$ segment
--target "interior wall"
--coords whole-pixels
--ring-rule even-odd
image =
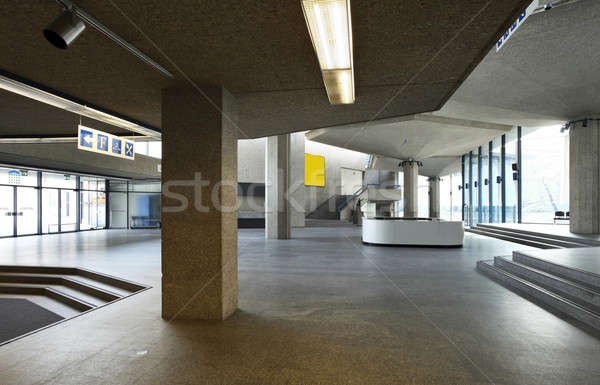
[[[320,205],[336,195],[341,195],[342,191],[341,186],[341,168],[345,168],[359,170],[364,170],[368,158],[367,154],[345,149],[308,140],[305,140],[305,152],[310,154],[324,156],[325,158],[325,187],[310,186],[306,186],[305,207],[307,214],[313,211]]]
[[[352,169],[344,168],[340,168],[341,176],[341,195],[351,195],[355,193],[362,186],[364,182],[364,171]]]
[[[342,191],[341,174],[341,169],[364,170],[368,156],[366,154],[306,140],[303,132],[291,134],[291,167],[290,196],[292,200],[292,227],[299,227],[304,226],[305,215],[313,211],[321,204],[336,195],[341,195]],[[265,152],[266,138],[246,140],[238,140],[238,181],[242,183],[265,183]],[[304,153],[325,156],[325,187],[304,186]]]
[[[257,139],[238,140],[238,182],[243,183],[265,183],[265,152],[266,138],[259,138]]]
[[[290,193],[290,197],[292,204],[292,218],[291,223],[292,227],[304,227],[305,223],[304,201],[305,197],[304,176],[304,133],[299,132],[291,134],[291,148]],[[266,138],[257,138],[259,139],[238,140],[238,182],[243,183],[265,183],[265,154]],[[241,198],[239,210],[251,211],[264,210],[264,197]]]

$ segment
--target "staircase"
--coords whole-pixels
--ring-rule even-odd
[[[466,228],[466,232],[482,235],[542,249],[573,248],[596,246],[600,246],[600,242],[587,239],[562,236],[508,228],[486,224],[478,224],[477,226]]]
[[[484,274],[517,292],[522,293],[559,312],[575,319],[595,329],[600,331],[600,275],[590,272],[565,266],[536,257],[527,252],[514,252],[512,257],[496,257],[492,260],[477,261],[477,269]]]
[[[31,266],[7,265],[0,265],[0,295],[9,296],[21,296],[26,298],[30,296],[42,296],[71,309],[71,314],[77,314],[97,308],[149,288],[143,285],[108,275],[81,268],[67,267]]]
[[[347,195],[334,195],[327,200],[320,204],[315,210],[310,213],[306,215],[306,219],[321,219],[338,220],[339,216],[338,211],[335,209],[350,197]]]

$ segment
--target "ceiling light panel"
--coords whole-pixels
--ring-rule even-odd
[[[353,104],[355,99],[354,88],[354,81],[352,35],[350,0],[301,0],[302,7],[309,32],[319,63],[322,73],[330,104]]]

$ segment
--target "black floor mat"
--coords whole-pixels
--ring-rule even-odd
[[[17,337],[64,319],[64,318],[28,300],[19,298],[0,298],[0,344]]]

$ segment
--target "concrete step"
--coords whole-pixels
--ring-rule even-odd
[[[14,283],[27,284],[46,285],[65,286],[74,290],[99,299],[105,302],[110,302],[121,298],[121,296],[115,293],[109,291],[77,280],[72,278],[57,275],[39,274],[11,273],[0,273],[0,283]]]
[[[117,288],[132,293],[145,289],[148,287],[127,280],[100,273],[83,268],[73,267],[36,266],[16,265],[0,265],[0,273],[42,274],[48,275],[71,276],[76,277],[78,276],[87,278],[89,280],[94,281]]]
[[[531,282],[494,265],[493,261],[477,261],[477,269],[485,275],[518,292],[523,293],[559,312],[575,319],[597,330],[600,330],[600,315],[582,306],[575,302]]]
[[[526,251],[515,251],[513,254],[513,261],[528,266],[544,271],[551,274],[580,284],[585,285],[594,290],[600,292],[600,275],[587,271],[570,267],[545,260],[534,256]]]
[[[600,246],[600,241],[596,240],[589,239],[581,237],[565,236],[545,233],[515,228],[511,228],[510,231],[520,234],[537,236],[542,237],[572,242],[589,246]],[[508,228],[494,224],[489,224],[486,223],[482,224],[478,224],[478,227],[501,230],[505,230]]]
[[[554,245],[565,248],[574,248],[589,247],[588,245],[580,243],[573,241],[567,241],[544,236],[532,235],[518,232],[506,229],[500,229],[488,227],[481,226],[477,225],[476,229],[486,231],[486,232],[509,236],[526,240],[529,240],[546,244]]]
[[[504,257],[495,257],[493,265],[537,285],[569,299],[590,310],[596,313],[600,313],[600,293],[588,287],[585,287],[576,283],[549,273],[508,259]]]
[[[80,312],[87,311],[107,304],[146,289],[148,287],[130,281],[78,267],[27,266],[21,265],[0,265],[0,294],[9,294],[46,296],[62,303]]]
[[[32,285],[12,283],[0,283],[0,293],[5,294],[39,295],[47,296],[81,312],[84,312],[93,309],[98,306],[75,297],[57,289],[53,288],[36,285]]]
[[[542,249],[550,249],[563,248],[557,245],[540,242],[529,240],[514,236],[504,235],[486,231],[478,228],[466,228],[464,232],[467,232],[499,239],[528,246],[534,247]]]

